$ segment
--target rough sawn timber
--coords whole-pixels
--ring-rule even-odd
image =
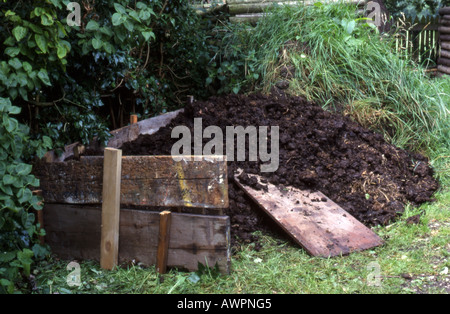
[[[168,254],[167,266],[183,268],[192,271],[197,271],[199,262],[212,267],[217,263],[222,273],[229,273],[231,260],[230,241],[230,220],[228,216],[213,216],[172,213]],[[101,208],[93,206],[83,206],[52,204],[46,204],[43,210],[46,227],[46,243],[50,245],[53,253],[63,259],[90,260],[100,260],[101,219]],[[119,264],[131,262],[140,263],[148,266],[157,264],[158,238],[160,223],[160,213],[133,209],[120,209]]]
[[[151,206],[184,207],[222,209],[228,207],[228,184],[226,156],[198,156],[194,157],[186,156],[180,161],[174,161],[171,156],[122,156],[121,197],[121,205]],[[46,203],[81,204],[102,204],[103,168],[103,155],[93,157],[82,157],[78,160],[71,160],[64,162],[40,163],[35,169],[35,176],[40,180],[42,193]]]

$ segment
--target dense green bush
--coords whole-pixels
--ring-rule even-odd
[[[69,0],[35,1],[18,0],[0,3],[0,41],[4,56],[0,62],[0,96],[11,98],[14,103],[24,108],[23,116],[34,133],[49,135],[58,147],[75,140],[87,141],[94,136],[106,139],[109,127],[118,128],[127,122],[127,114],[133,112],[148,117],[171,109],[185,101],[185,94],[204,95],[204,79],[208,57],[200,20],[188,6],[186,1],[178,0],[163,1],[93,0],[81,2],[81,25],[73,27],[67,26],[66,19],[69,13],[66,8]]]
[[[27,279],[30,275],[30,267],[34,257],[41,257],[47,252],[46,248],[34,242],[35,235],[43,235],[41,230],[35,224],[35,216],[29,209],[40,210],[42,207],[41,200],[32,193],[32,189],[39,186],[39,181],[31,174],[32,166],[26,163],[31,154],[37,153],[41,157],[51,145],[51,141],[48,137],[44,137],[42,142],[31,140],[28,135],[28,127],[20,123],[12,116],[20,113],[21,108],[11,105],[10,99],[0,98],[0,233],[0,293],[7,292],[11,293],[15,291],[17,286],[25,285],[26,281],[22,282],[22,275]]]
[[[415,20],[416,18],[420,19],[425,18],[436,17],[438,16],[438,12],[441,7],[450,5],[450,1],[446,0],[383,0],[386,6],[390,12],[394,17],[398,17],[404,14],[408,18]]]

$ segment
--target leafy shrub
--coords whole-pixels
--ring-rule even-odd
[[[57,148],[77,140],[85,142],[97,135],[102,140],[107,140],[109,128],[119,128],[127,123],[126,114],[135,112],[145,118],[182,106],[187,95],[205,96],[204,83],[210,58],[203,28],[204,23],[183,0],[160,1],[98,0],[79,1],[81,8],[81,26],[67,26],[67,0],[5,1],[0,4],[0,49],[5,53],[0,62],[0,96],[11,98],[14,104],[23,107],[22,119],[30,125],[33,134],[49,135]]]
[[[418,19],[420,20],[424,18],[436,17],[438,16],[438,12],[441,7],[450,5],[450,1],[446,0],[384,0],[386,6],[390,12],[394,17],[399,17],[403,13],[407,17],[413,20]]]
[[[20,113],[21,108],[11,105],[10,99],[0,98],[0,204],[0,293],[5,292],[13,293],[17,287],[26,284],[22,280],[22,276],[26,278],[30,277],[30,267],[34,257],[41,257],[47,252],[45,247],[35,243],[36,235],[43,235],[35,224],[35,217],[31,210],[42,210],[41,198],[32,194],[32,189],[39,186],[39,181],[31,174],[32,166],[25,162],[33,152],[37,152],[41,157],[51,145],[51,140],[45,136],[42,141],[29,140],[28,127],[20,123],[12,116]]]

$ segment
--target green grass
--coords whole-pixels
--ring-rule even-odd
[[[230,275],[203,274],[197,282],[193,273],[172,270],[161,279],[156,272],[154,267],[147,268],[136,265],[120,267],[112,271],[101,270],[97,262],[88,261],[80,263],[81,287],[70,287],[66,281],[70,271],[66,269],[70,261],[48,260],[33,268],[37,287],[36,293],[86,293],[167,294],[205,294],[256,293],[279,294],[306,293],[310,294],[335,293],[450,293],[450,273],[446,273],[450,267],[450,194],[450,189],[437,193],[437,202],[425,205],[416,209],[408,208],[402,218],[389,226],[376,228],[375,232],[385,240],[385,244],[380,247],[340,257],[326,259],[311,257],[305,251],[279,235],[273,234],[260,234],[263,244],[263,249],[257,252],[252,244],[245,245],[232,257],[232,270]],[[407,218],[421,212],[425,212],[419,224],[408,225]],[[379,266],[380,281],[376,281],[374,275]]]

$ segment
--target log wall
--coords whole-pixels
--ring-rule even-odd
[[[439,25],[439,39],[440,49],[439,58],[437,62],[437,67],[438,71],[442,74],[450,75],[450,7],[444,7],[439,11],[440,16]]]

